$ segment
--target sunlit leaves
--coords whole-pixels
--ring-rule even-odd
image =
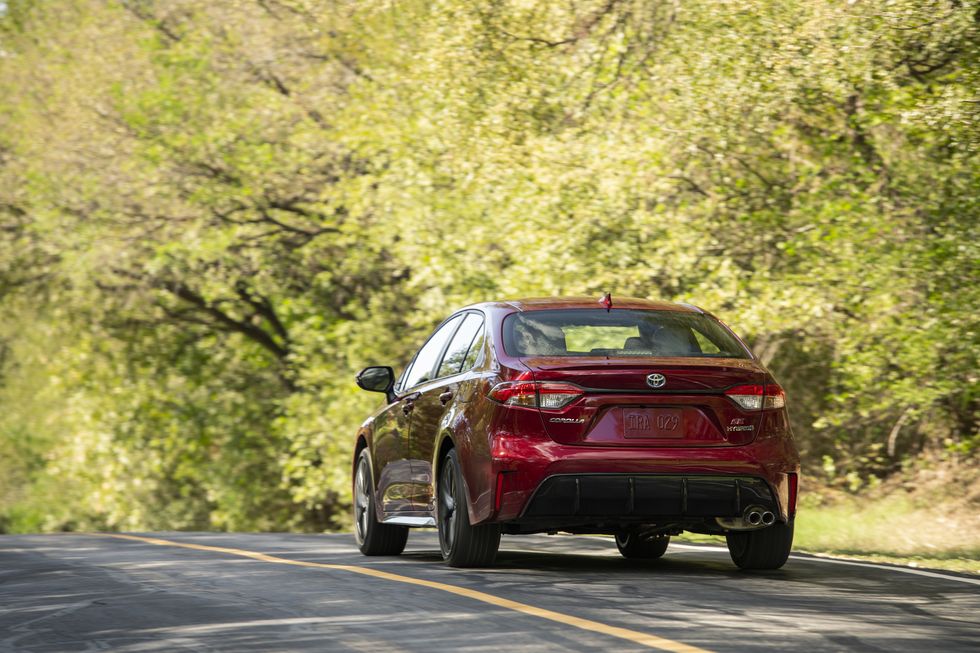
[[[880,454],[893,433],[902,456],[928,446],[969,453],[977,444],[977,304],[980,298],[978,39],[975,2],[674,2],[627,0],[575,2],[260,2],[21,0],[0,21],[0,298],[7,312],[4,404],[37,407],[6,411],[1,451],[19,486],[35,488],[0,506],[23,528],[104,527],[324,528],[343,523],[353,433],[379,398],[355,391],[350,376],[364,364],[403,364],[434,324],[459,305],[502,296],[611,293],[692,301],[716,313],[749,338],[789,391],[796,430],[807,461],[832,456],[838,474],[879,473],[898,463]],[[15,388],[36,383],[44,404],[25,401]],[[54,507],[54,487],[72,487],[70,503]]]

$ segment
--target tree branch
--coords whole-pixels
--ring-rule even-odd
[[[214,322],[211,326],[215,326],[227,331],[240,333],[258,344],[281,360],[285,359],[289,353],[288,344],[282,344],[278,342],[267,332],[263,329],[246,321],[235,319],[186,285],[180,282],[173,281],[159,284],[161,288],[195,307],[212,318]]]

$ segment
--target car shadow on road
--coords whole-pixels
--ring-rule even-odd
[[[536,573],[554,573],[568,576],[600,574],[609,577],[620,575],[634,577],[638,574],[661,576],[677,575],[708,574],[715,576],[742,576],[748,573],[735,567],[727,557],[716,554],[694,558],[684,555],[670,555],[654,560],[635,560],[598,554],[564,552],[560,550],[552,552],[507,550],[499,553],[493,566],[481,570],[495,572]],[[407,551],[400,556],[403,560],[436,565],[444,564],[439,551]],[[792,578],[792,571],[782,570],[750,572],[753,577],[776,578]]]

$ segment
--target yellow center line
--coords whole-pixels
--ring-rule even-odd
[[[100,534],[105,536],[164,546],[178,547],[250,558],[264,562],[349,572],[391,581],[426,587],[453,594],[524,614],[593,632],[626,640],[655,649],[677,653],[711,653],[703,649],[654,635],[573,616],[500,597],[480,591],[439,582],[409,577],[362,566],[299,561],[241,549],[194,544],[156,538],[119,534]]]

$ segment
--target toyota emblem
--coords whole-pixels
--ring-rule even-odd
[[[663,387],[666,383],[666,377],[662,374],[658,373],[654,373],[646,376],[646,381],[649,386],[653,388],[659,388]]]

